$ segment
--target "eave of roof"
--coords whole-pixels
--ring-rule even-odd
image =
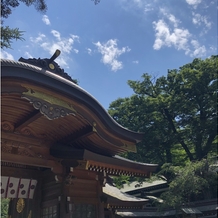
[[[97,154],[87,150],[77,149],[68,146],[60,145],[56,145],[51,147],[50,152],[51,155],[57,158],[65,160],[66,163],[68,159],[70,165],[70,160],[85,160],[87,161],[86,168],[88,170],[99,172],[105,172],[109,175],[122,175],[120,174],[132,176],[149,177],[151,173],[152,172],[156,171],[157,165],[155,164],[149,164],[136,162],[117,156],[110,157]]]
[[[185,208],[181,208],[182,211],[186,214],[201,214],[203,213],[196,208],[186,207]]]
[[[158,189],[163,186],[166,187],[167,187],[167,182],[162,180],[155,180],[157,181],[147,182],[142,182],[144,183],[140,184],[140,186],[138,185],[139,183],[135,181],[127,185],[124,185],[124,186],[121,190],[124,192],[131,194],[141,193],[139,192],[144,191],[156,189]]]
[[[111,116],[107,112],[99,103],[95,98],[83,89],[74,83],[55,74],[38,67],[28,64],[9,60],[1,59],[1,65],[2,69],[1,78],[12,78],[17,79],[22,81],[26,80],[27,81],[33,82],[37,85],[44,86],[42,87],[47,87],[71,98],[77,99],[77,101],[80,101],[88,108],[100,118],[105,127],[109,129],[111,133],[127,140],[138,142],[142,140],[144,133],[139,133],[131,131],[123,127],[113,120]]]
[[[106,197],[107,201],[106,199],[107,208],[110,209],[122,209],[120,208],[127,209],[141,209],[145,206],[148,201],[147,199],[139,198],[132,196],[122,192],[117,188],[107,183],[106,183],[104,187],[103,188],[103,192]]]
[[[116,214],[122,217],[163,217],[174,216],[176,213],[176,211],[174,210],[163,212],[158,212],[154,211],[156,212],[144,211],[126,211],[118,210],[117,209]]]
[[[131,195],[129,195],[121,191],[117,188],[107,183],[106,183],[104,187],[103,188],[103,193],[107,194],[107,195],[112,197],[120,201],[127,202],[143,202],[145,203],[149,201],[147,199],[139,198],[135,197]]]
[[[133,210],[117,209],[115,213],[121,217],[162,217],[175,216],[176,213],[176,210],[168,209],[170,210],[165,210],[161,212],[158,211],[156,207],[146,207],[142,210]],[[191,214],[200,214],[204,213],[204,215],[207,214],[212,214],[208,216],[203,216],[206,217],[215,217],[217,216],[213,214],[216,214],[217,206],[217,199],[211,199],[209,200],[200,201],[196,202],[192,202],[190,206],[189,204],[189,209],[191,209],[191,213],[190,213],[190,210],[185,212],[189,212],[187,213]],[[182,214],[182,211],[184,212],[183,210],[180,210],[178,212],[177,210],[177,214]]]

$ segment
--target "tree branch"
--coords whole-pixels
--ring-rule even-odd
[[[194,160],[193,156],[187,146],[184,142],[183,140],[177,131],[174,124],[171,116],[168,110],[167,109],[163,109],[163,110],[162,114],[165,115],[166,115],[166,117],[173,131],[176,135],[179,143],[181,144],[188,156],[190,160],[190,161]]]
[[[211,148],[212,143],[214,140],[217,134],[217,131],[215,127],[214,129],[210,134],[208,138],[207,142],[203,150],[202,154],[203,156],[201,158],[207,155]]]

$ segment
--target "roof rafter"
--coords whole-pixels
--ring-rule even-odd
[[[21,120],[15,125],[15,132],[19,131],[20,130],[24,127],[28,126],[28,125],[36,120],[42,116],[42,114],[37,110],[35,110],[33,111]]]
[[[90,126],[85,126],[85,127],[79,130],[68,136],[62,140],[60,141],[70,145],[72,145],[80,140],[82,140],[82,139],[87,137],[92,134],[96,132],[94,127]]]

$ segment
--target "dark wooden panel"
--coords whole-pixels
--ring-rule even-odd
[[[4,176],[8,176],[22,178],[29,178],[36,179],[36,180],[42,176],[42,171],[36,169],[36,170],[15,168],[16,167],[8,167],[2,166],[1,169],[1,175]]]
[[[6,153],[1,153],[1,160],[6,162],[10,162],[20,164],[26,165],[39,167],[52,168],[53,171],[59,174],[61,174],[63,170],[62,166],[55,161],[53,160],[44,159],[31,157],[23,156],[14,154]]]
[[[25,143],[30,146],[32,145],[46,148],[47,147],[48,147],[54,142],[45,138],[38,138],[34,136],[28,135],[17,134],[15,133],[3,131],[2,130],[1,135],[2,139],[10,140],[16,142],[20,142]]]

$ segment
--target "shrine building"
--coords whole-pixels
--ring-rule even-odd
[[[146,204],[146,200],[127,196],[117,192],[107,184],[107,176],[113,176],[126,175],[140,177],[149,177],[156,169],[158,165],[134,162],[118,156],[125,152],[136,152],[136,144],[142,140],[144,134],[131,131],[116,123],[102,106],[87,92],[79,86],[75,82],[54,60],[61,52],[57,50],[50,59],[28,59],[20,58],[19,61],[1,59],[1,200],[8,199],[8,217],[13,218],[108,218],[115,217],[114,209],[142,208]]]

